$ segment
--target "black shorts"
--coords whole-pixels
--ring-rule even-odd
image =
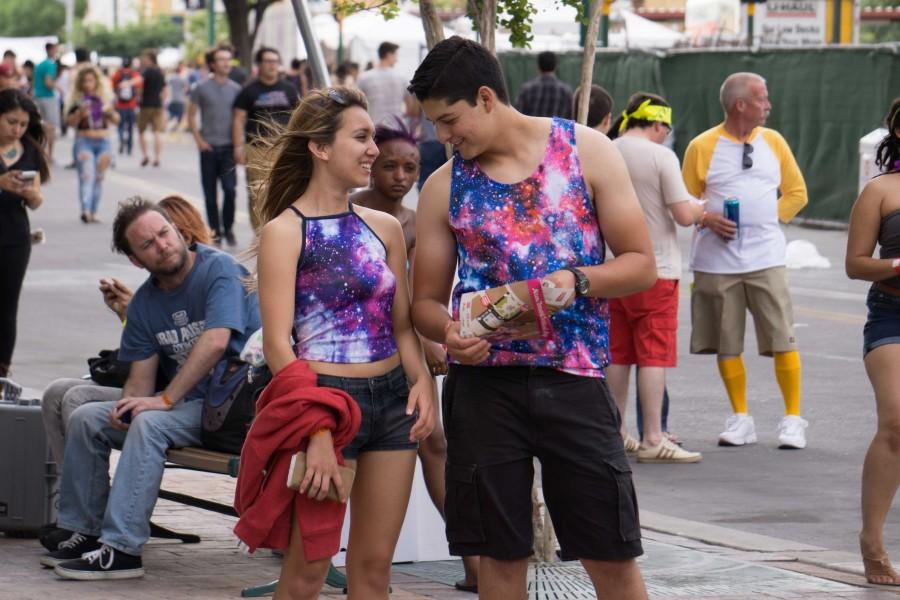
[[[448,445],[445,512],[447,534],[451,555],[480,555],[502,560],[518,560],[532,555],[532,508],[533,456],[541,461],[543,491],[564,559],[627,560],[642,554],[636,496],[620,433],[618,412],[603,379],[576,376],[552,369],[533,367],[478,367],[451,365],[443,393],[443,419]]]
[[[351,443],[343,449],[342,453],[345,459],[355,460],[361,452],[400,450],[414,450],[418,448],[418,443],[410,440],[411,430],[419,415],[415,410],[411,416],[406,414],[409,392],[409,386],[402,367],[398,366],[388,373],[372,378],[343,377],[318,374],[317,379],[318,386],[336,388],[347,392],[359,405],[361,412],[361,422],[359,431]]]

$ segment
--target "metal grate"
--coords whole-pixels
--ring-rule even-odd
[[[778,598],[793,597],[828,598],[860,591],[856,587],[779,569],[761,564],[741,561],[674,545],[644,540],[645,556],[639,559],[649,593],[652,598],[673,599],[694,599],[731,597],[748,598]],[[528,578],[528,600],[586,600],[595,598],[593,587],[587,574],[578,562],[560,563],[534,563],[529,565]],[[451,586],[465,575],[460,560],[394,565],[394,571]]]

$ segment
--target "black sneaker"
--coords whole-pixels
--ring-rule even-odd
[[[51,552],[58,550],[61,543],[69,539],[73,533],[71,530],[59,528],[55,522],[41,526],[38,533],[38,539],[42,546]]]
[[[87,581],[140,578],[144,576],[141,557],[125,553],[104,544],[96,550],[86,553],[79,559],[61,563],[55,567],[56,575],[68,579],[83,580]]]
[[[101,547],[97,537],[85,535],[73,532],[68,539],[58,544],[58,548],[41,557],[40,562],[43,566],[52,568],[61,563],[81,558],[83,554],[94,551]]]
[[[233,247],[237,246],[237,241],[235,236],[232,231],[226,231],[224,235],[226,241],[229,247]]]

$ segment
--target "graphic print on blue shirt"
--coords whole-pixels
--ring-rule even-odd
[[[156,354],[167,377],[170,381],[187,360],[193,347],[207,329],[226,328],[231,330],[231,337],[223,358],[237,356],[251,334],[261,327],[257,295],[246,291],[241,280],[249,273],[229,255],[197,243],[195,262],[191,271],[179,287],[170,291],[161,290],[151,277],[137,290],[128,308],[126,325],[122,336],[119,358],[128,361],[144,360]],[[186,397],[193,398],[204,396],[209,378],[205,378]]]

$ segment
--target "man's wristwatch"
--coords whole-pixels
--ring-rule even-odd
[[[569,271],[575,276],[575,287],[576,297],[582,297],[587,295],[590,287],[590,282],[586,275],[580,270],[574,267],[567,267],[563,269]]]

